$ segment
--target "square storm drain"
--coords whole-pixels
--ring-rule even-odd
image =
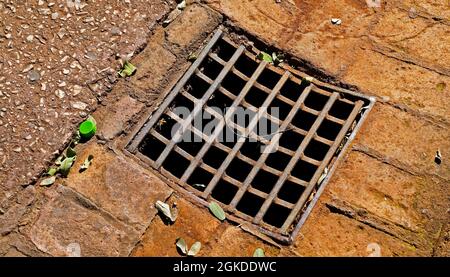
[[[242,46],[227,37],[222,30],[218,30],[186,72],[143,126],[131,139],[126,148],[131,153],[137,156],[182,190],[189,192],[196,200],[205,205],[212,200],[220,203],[230,219],[242,223],[249,223],[258,230],[280,241],[290,243],[303,224],[349,142],[374,104],[374,100],[359,94],[317,81],[303,78],[307,74],[271,65],[259,60]]]

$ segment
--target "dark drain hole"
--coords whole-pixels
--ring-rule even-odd
[[[353,107],[353,105],[349,104],[339,100],[337,100],[333,105],[329,112],[329,114],[337,118],[345,120],[348,118],[352,111]]]
[[[193,132],[188,132],[183,135],[183,140],[176,145],[185,151],[195,157],[200,150],[204,144],[204,140],[203,140],[198,136],[192,133]]]
[[[317,133],[319,136],[329,140],[335,140],[340,131],[342,127],[342,125],[338,124],[328,120],[324,120],[320,127],[318,129]]]
[[[173,175],[178,178],[181,178],[183,174],[188,167],[190,163],[189,161],[173,150],[168,156],[164,162],[163,161],[162,167],[172,174]]]
[[[266,193],[270,193],[279,178],[277,177],[279,176],[274,175],[263,170],[259,170],[252,182],[252,187]]]
[[[246,179],[252,168],[252,166],[245,162],[239,159],[234,159],[227,168],[226,170],[226,174],[234,179],[242,182]]]
[[[317,111],[321,111],[323,109],[327,102],[329,98],[327,96],[311,91],[305,100],[305,105],[308,107],[313,109]]]
[[[258,63],[249,58],[247,55],[241,55],[241,56],[237,61],[234,66],[236,69],[248,77],[251,77],[253,73],[254,73],[258,66]]]
[[[292,131],[287,131],[282,134],[279,142],[280,146],[284,147],[290,150],[295,151],[297,150],[304,138],[305,137],[301,135],[291,130]]]
[[[288,155],[281,152],[274,152],[276,153],[271,153],[268,157],[265,163],[269,166],[275,169],[282,171],[285,169],[291,159],[292,158]]]
[[[233,73],[231,71],[224,79],[221,85],[221,86],[227,90],[231,93],[237,96],[241,91],[245,85],[246,83],[245,81]]]
[[[354,107],[369,103],[366,98],[362,103],[360,97],[349,95],[344,91],[327,86],[318,85],[327,92],[315,89],[304,91],[311,83],[304,81],[299,84],[294,72],[277,92],[272,90],[288,71],[264,65],[256,83],[248,82],[261,64],[247,53],[241,54],[235,63],[225,70],[222,61],[217,62],[216,54],[221,60],[228,61],[236,52],[235,44],[221,40],[219,31],[198,56],[204,58],[193,64],[181,80],[188,82],[179,91],[180,81],[155,114],[158,118],[150,120],[142,127],[141,131],[126,149],[135,153],[137,144],[140,152],[152,160],[161,161],[162,165],[149,164],[167,178],[172,179],[184,189],[192,186],[203,200],[213,200],[225,204],[231,213],[235,212],[276,237],[287,238],[287,232],[292,235],[293,225],[298,223],[300,212],[286,222],[292,205],[299,204],[302,211],[309,202],[300,201],[306,186],[315,174],[320,175],[319,168],[323,169],[331,164],[322,162],[331,147],[325,143],[340,143],[335,141],[344,123],[349,124],[360,119],[361,115],[349,117]],[[185,130],[186,134],[173,150],[165,152],[166,146],[163,141],[169,140],[178,122],[167,115],[174,112],[183,119],[193,115],[194,103],[201,109],[201,114],[196,114],[191,127]],[[206,138],[213,133],[217,121],[223,120],[223,116],[216,113],[224,114],[240,94],[244,100],[236,105],[239,112],[243,106],[251,106],[242,113],[236,112],[218,138],[207,143],[200,138]],[[267,112],[274,118],[270,121],[267,114],[255,119],[255,113],[268,98],[271,92],[275,93],[275,97],[269,105]],[[180,180],[202,148],[207,146],[209,150],[200,157],[201,161],[190,169],[189,177],[185,182]],[[280,138],[279,145],[274,145],[274,152],[262,155],[267,142],[277,133]],[[243,132],[253,118],[258,124],[251,131],[257,135],[257,140]],[[328,116],[319,119],[319,114],[331,98],[334,103]],[[268,208],[260,223],[251,218],[257,215],[266,200]],[[214,82],[220,84],[204,103],[199,102]],[[289,152],[298,150],[301,144],[305,148],[300,159],[293,161]],[[237,141],[244,141],[238,156],[230,156],[230,149],[236,146]],[[218,181],[210,193],[204,194],[206,188],[213,179]],[[293,112],[292,102],[301,101],[305,95],[304,103]],[[274,197],[269,197],[275,186],[280,180],[279,189]],[[340,91],[340,99],[335,100],[332,96],[333,91]],[[275,121],[285,122],[286,129],[280,132],[280,126]],[[309,132],[315,123],[318,137]],[[234,198],[237,204],[236,208],[228,206]],[[258,160],[264,160],[265,165],[256,167]],[[295,113],[292,120],[286,121],[290,112]],[[217,171],[222,165],[225,171],[221,176]],[[288,226],[288,230],[275,229],[284,225]],[[178,112],[180,107],[188,108],[183,113]],[[280,175],[288,177],[281,184]],[[305,142],[306,133],[313,138]],[[253,179],[249,178],[251,171],[255,169]],[[224,71],[224,79],[216,79]],[[242,187],[248,178],[249,187]],[[248,84],[248,91],[241,91]],[[242,188],[242,194],[236,195]],[[342,120],[334,120],[331,116]],[[266,228],[269,224],[274,227]]]
[[[255,87],[252,87],[245,97],[245,101],[256,107],[260,107],[264,102],[268,94]]]
[[[311,128],[314,123],[316,119],[316,116],[308,112],[301,110],[299,110],[296,114],[292,121],[292,125],[293,123],[295,126],[304,130],[307,131]]]
[[[231,149],[232,149],[237,141],[240,137],[239,132],[233,128],[228,125],[226,125],[220,133],[219,137],[221,141],[219,142],[224,145]]]
[[[156,131],[167,139],[170,140],[172,137],[172,131],[174,127],[177,122],[173,119],[167,115],[164,114],[161,118],[156,124],[155,129]],[[175,128],[177,128],[182,125],[177,124],[179,125]]]
[[[214,93],[207,102],[207,106],[215,108],[220,108],[222,112],[224,112],[226,108],[231,106],[233,102],[233,100],[223,94],[219,92]]]
[[[216,147],[212,146],[207,152],[203,158],[203,162],[215,168],[219,168],[223,162],[226,158],[228,153],[225,152],[221,150]]]
[[[263,146],[261,143],[257,142],[249,141],[251,140],[247,139],[242,146],[240,150],[240,153],[251,159],[252,159],[255,161],[257,161],[261,155],[261,147]]]
[[[212,52],[216,54],[223,60],[225,61],[229,61],[229,60],[232,56],[236,50],[235,48],[224,40],[219,40]]]
[[[322,143],[315,140],[311,140],[311,141],[306,148],[304,152],[305,155],[318,161],[322,161],[327,153],[330,147],[327,145]]]
[[[263,204],[265,200],[249,192],[246,192],[236,207],[238,211],[253,217],[257,214],[260,208]]]
[[[208,83],[196,75],[192,75],[192,76],[188,83],[185,87],[186,91],[198,99],[199,99],[203,96],[210,86]]]
[[[213,198],[222,203],[226,205],[230,204],[230,203],[235,195],[237,193],[238,189],[237,187],[221,179],[217,184],[211,194]]]
[[[166,146],[165,144],[157,139],[151,135],[147,135],[142,142],[139,147],[139,152],[140,152],[151,159],[151,160],[156,161],[165,148]]]
[[[200,71],[211,79],[213,80],[216,79],[219,74],[223,68],[222,65],[217,62],[211,58],[208,57],[208,58],[204,60],[202,64],[199,68]]]
[[[257,82],[262,85],[268,88],[273,89],[277,83],[280,79],[280,75],[272,70],[268,68],[265,68],[259,77],[258,76]]]
[[[207,171],[199,167],[197,167],[192,174],[188,180],[187,183],[192,186],[196,189],[202,191],[202,193],[205,189],[205,188],[213,178],[213,175]]]
[[[278,228],[280,228],[283,224],[289,215],[290,214],[290,210],[282,206],[276,204],[272,204],[265,215],[263,219],[264,221],[265,222],[269,224]]]
[[[307,182],[309,182],[313,176],[317,169],[317,166],[313,165],[302,160],[299,160],[293,169],[291,173],[291,175],[296,177]]]
[[[176,96],[176,97],[172,103],[171,107],[172,107],[176,108],[171,110],[179,116],[182,117],[182,114],[179,112],[177,113],[176,107],[185,107],[189,109],[189,111],[192,111],[194,108],[194,103],[182,95],[180,94]],[[183,119],[185,119],[184,117]]]
[[[284,120],[288,115],[292,108],[293,107],[276,98],[272,101],[272,102],[268,109],[268,113],[273,116],[281,120]]]
[[[298,184],[294,183],[290,181],[286,181],[283,185],[281,189],[278,193],[278,198],[279,198],[290,203],[295,204],[299,199],[304,190],[304,187]]]
[[[305,82],[300,83],[302,84],[298,84],[293,81],[289,79],[286,82],[283,86],[280,91],[280,94],[288,98],[293,101],[297,101],[300,96],[308,84]]]

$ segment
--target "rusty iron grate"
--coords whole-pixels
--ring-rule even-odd
[[[233,42],[219,29],[203,49],[187,71],[167,95],[165,99],[142,127],[132,137],[126,148],[131,153],[135,155],[205,205],[213,199],[220,203],[231,219],[241,223],[246,223],[280,241],[291,242],[304,222],[329,177],[334,170],[336,163],[374,103],[374,99],[314,80],[307,80],[297,72],[278,67],[259,60],[243,46]],[[236,123],[233,116],[239,107],[254,113],[242,126]],[[263,118],[275,126],[270,136],[260,135],[255,128]],[[202,114],[208,114],[210,118],[199,120],[204,123],[214,122],[215,129],[208,133],[192,124]],[[183,118],[173,110],[182,106],[189,110],[189,114]],[[223,139],[224,131],[233,131],[233,139]],[[181,138],[188,134],[193,140],[186,142]],[[271,112],[273,107],[279,108],[277,115]]]

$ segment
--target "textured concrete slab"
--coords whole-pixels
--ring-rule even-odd
[[[390,256],[414,256],[428,254],[418,250],[413,246],[405,242],[395,238],[381,231],[375,229],[338,213],[333,213],[326,207],[323,204],[319,203],[310,216],[304,226],[294,245],[292,247],[295,252],[305,256],[361,256],[363,257],[371,255]]]
[[[108,214],[98,209],[93,203],[88,201],[69,189],[63,186],[59,186],[56,190],[49,191],[48,195],[50,199],[49,203],[43,207],[40,217],[32,227],[30,231],[29,235],[34,244],[42,251],[54,256],[67,256],[71,255],[92,256],[127,256],[136,241],[139,237],[139,233],[133,228],[122,223],[112,217]]]
[[[360,131],[356,142],[362,144],[371,148],[390,158],[395,159],[423,173],[435,174],[450,181],[450,163],[445,161],[441,165],[437,165],[434,160],[438,149],[446,156],[450,156],[450,133],[445,125],[439,126],[406,112],[401,111],[388,105],[377,105],[373,110],[364,125]]]
[[[91,144],[80,153],[74,167],[65,183],[68,186],[72,188],[92,201],[98,206],[111,214],[118,219],[142,232],[144,231],[157,212],[153,204],[158,200],[165,201],[173,191],[158,178],[149,172],[144,172],[138,166],[128,162],[122,158],[117,156],[112,152],[101,146],[95,144]],[[78,170],[84,161],[90,155],[94,156],[91,166],[85,171],[80,173]]]
[[[166,225],[160,217],[156,217],[151,224],[139,243],[133,251],[132,256],[180,256],[176,248],[175,243],[178,238],[183,238],[189,246],[198,241],[204,245],[215,238],[215,233],[216,229],[220,228],[221,223],[205,208],[200,208],[183,199],[175,197],[171,197],[167,203],[172,206],[175,202],[178,213],[178,217],[174,224],[170,225]],[[200,255],[205,255],[204,246],[199,254]]]

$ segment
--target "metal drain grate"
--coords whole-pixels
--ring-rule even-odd
[[[320,189],[333,171],[340,154],[372,106],[374,100],[355,93],[319,82],[308,82],[297,74],[258,60],[242,46],[234,43],[218,30],[188,70],[145,124],[132,138],[127,147],[128,151],[136,155],[160,173],[191,193],[204,204],[212,198],[221,203],[233,220],[250,223],[261,231],[279,240],[290,242],[299,229],[320,193]],[[273,127],[270,133],[261,134],[256,128],[264,121]],[[236,121],[237,110],[244,110],[249,113],[244,123]],[[183,117],[175,110],[183,106],[190,112]],[[201,122],[203,126],[214,126],[208,133],[194,122]],[[225,132],[233,136],[224,138]]]

